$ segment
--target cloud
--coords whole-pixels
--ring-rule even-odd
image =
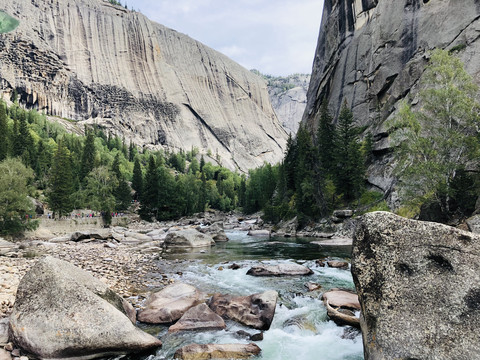
[[[254,68],[273,75],[285,75],[298,72],[307,73],[311,71],[322,14],[323,0],[238,0],[233,2],[222,0],[162,0],[130,0],[135,2],[134,8],[138,8],[151,19],[190,36],[223,53],[247,68]]]

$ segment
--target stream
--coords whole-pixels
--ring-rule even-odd
[[[363,347],[361,333],[348,327],[340,327],[328,319],[325,307],[320,299],[321,293],[335,287],[355,289],[350,271],[318,266],[314,260],[324,258],[341,260],[350,258],[351,247],[323,247],[310,243],[311,239],[252,237],[241,231],[227,231],[230,242],[220,243],[209,249],[195,249],[183,252],[166,253],[163,258],[169,262],[168,267],[159,262],[159,268],[167,267],[175,280],[190,284],[210,295],[216,292],[238,295],[247,295],[275,289],[279,294],[274,320],[269,330],[264,332],[264,340],[255,343],[262,349],[261,355],[251,359],[274,360],[290,360],[294,359],[309,360],[327,359],[332,360],[356,360],[363,359]],[[140,325],[142,329],[160,338],[164,347],[144,360],[162,360],[171,359],[178,348],[193,343],[249,343],[250,341],[236,334],[240,329],[254,335],[260,331],[226,320],[227,330],[216,331],[168,333],[168,326]],[[309,276],[285,277],[254,277],[245,274],[251,266],[261,263],[276,264],[284,262],[297,262],[312,269],[315,273]],[[304,284],[309,281],[322,285],[321,291],[308,292]],[[234,270],[227,268],[234,263],[240,265],[240,269]]]

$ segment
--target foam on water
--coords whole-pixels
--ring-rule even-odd
[[[315,360],[319,359],[338,360],[363,360],[363,346],[360,332],[353,331],[348,334],[348,338],[344,336],[347,327],[339,327],[329,320],[323,303],[319,298],[320,292],[308,293],[304,285],[308,281],[319,283],[324,291],[334,287],[354,288],[350,271],[318,266],[315,262],[316,254],[310,254],[305,260],[301,260],[308,246],[296,243],[288,244],[281,244],[284,248],[288,246],[298,249],[298,254],[293,254],[296,260],[275,257],[270,261],[265,254],[251,256],[251,247],[261,248],[271,239],[248,237],[243,233],[229,233],[230,243],[223,248],[211,251],[207,261],[198,260],[180,263],[176,269],[181,271],[182,275],[177,275],[177,280],[191,284],[208,294],[217,292],[238,295],[248,295],[269,290],[278,290],[279,297],[273,322],[270,329],[264,332],[264,340],[256,343],[263,351],[257,359],[268,360]],[[246,343],[251,342],[235,334],[240,329],[252,334],[259,332],[231,321],[227,321],[227,330],[218,331],[168,334],[166,326],[158,334],[165,345],[158,353],[154,360],[172,359],[175,350],[182,346],[192,343]],[[268,264],[288,263],[298,262],[312,269],[315,273],[311,276],[277,277],[254,277],[245,274],[251,266],[261,263]],[[242,245],[247,248],[246,252],[250,255],[240,261]],[[242,267],[237,270],[228,269],[233,260]],[[237,252],[233,257],[229,255],[229,245]]]

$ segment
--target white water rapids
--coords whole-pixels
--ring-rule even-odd
[[[251,359],[274,360],[363,360],[363,347],[361,333],[348,327],[340,327],[328,319],[324,305],[320,298],[321,292],[335,287],[354,288],[350,271],[317,266],[314,259],[327,257],[331,259],[344,259],[349,257],[350,248],[321,248],[316,245],[310,244],[308,240],[255,238],[248,236],[243,232],[228,232],[229,242],[212,248],[206,252],[194,251],[182,254],[169,254],[170,259],[179,259],[170,269],[177,279],[195,286],[207,294],[218,292],[236,295],[247,295],[275,289],[279,294],[274,320],[269,330],[264,332],[264,340],[255,343],[262,349],[261,356]],[[252,334],[258,333],[258,330],[248,328],[232,321],[227,321],[227,329],[220,331],[167,333],[168,327],[162,326],[141,326],[148,332],[159,337],[163,343],[163,348],[157,351],[156,355],[148,357],[148,360],[161,360],[172,359],[176,349],[191,343],[247,343],[251,341],[236,334],[239,329]],[[273,264],[284,262],[298,262],[314,270],[314,275],[300,277],[256,277],[245,275],[248,269],[259,262]],[[321,284],[322,290],[308,293],[304,283],[309,281]],[[227,269],[234,262],[242,267],[237,270]]]

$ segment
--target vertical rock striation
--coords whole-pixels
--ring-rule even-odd
[[[228,58],[187,36],[150,21],[142,14],[112,5],[107,0],[0,0],[0,8],[21,22],[15,31],[0,36],[0,91],[5,98],[15,89],[19,92],[21,103],[56,116],[102,125],[114,133],[132,140],[139,145],[151,145],[173,149],[197,147],[205,152],[209,149],[219,154],[223,165],[244,170],[266,162],[280,161],[287,135],[278,122],[269,100],[266,85],[261,79]]]
[[[325,0],[323,15],[310,84],[307,96],[307,107],[302,120],[313,132],[317,128],[321,104],[324,99],[328,101],[330,110],[336,117],[344,100],[351,106],[356,121],[374,135],[375,145],[374,152],[375,160],[369,170],[369,180],[372,185],[386,192],[392,188],[392,178],[389,166],[391,159],[388,129],[384,124],[395,112],[401,99],[414,100],[420,86],[419,80],[428,61],[430,50],[435,48],[454,49],[465,63],[467,70],[480,83],[480,63],[475,56],[480,46],[479,38],[480,22],[480,2],[473,0],[457,1],[453,0]]]

